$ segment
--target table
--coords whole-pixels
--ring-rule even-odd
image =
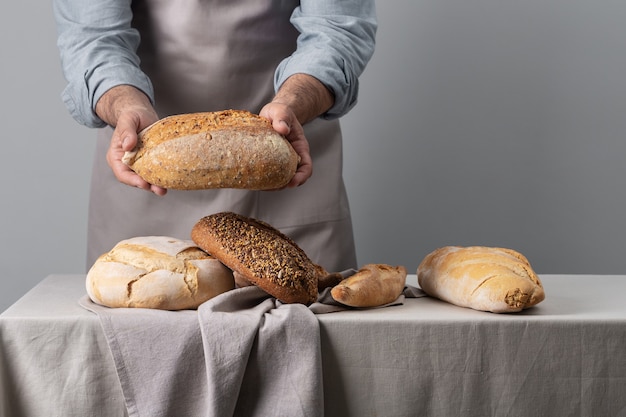
[[[626,276],[586,275],[540,275],[546,291],[546,300],[534,308],[516,314],[493,314],[454,306],[429,297],[405,300],[403,305],[379,309],[347,311],[318,315],[321,333],[326,416],[385,416],[605,416],[626,417],[626,305],[621,301],[626,291]],[[96,316],[80,307],[76,301],[84,295],[84,275],[50,275],[0,315],[0,415],[10,417],[33,416],[127,416],[112,358]],[[416,285],[415,276],[408,276],[408,282]]]

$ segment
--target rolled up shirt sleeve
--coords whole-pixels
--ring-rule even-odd
[[[293,54],[282,61],[275,72],[274,84],[276,91],[288,77],[297,73],[308,74],[318,79],[332,91],[335,97],[334,105],[323,117],[329,119],[337,118],[347,113],[357,102],[359,83],[359,78],[373,54],[375,46],[375,38],[377,27],[377,20],[374,0],[303,0],[291,15],[291,22],[299,32],[296,49]]]
[[[106,124],[95,114],[95,106],[101,96],[112,87],[119,85],[131,85],[141,90],[153,101],[154,94],[152,85],[148,77],[141,71],[136,51],[139,45],[140,37],[137,31],[131,27],[132,13],[129,0],[86,1],[80,0],[53,0],[53,10],[57,26],[58,38],[57,42],[64,76],[68,84],[61,94],[62,99],[73,118],[83,125],[90,127],[101,127]]]

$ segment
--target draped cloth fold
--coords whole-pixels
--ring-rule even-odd
[[[204,355],[208,379],[208,416],[305,416],[310,417],[323,416],[323,391],[319,324],[313,313],[306,306],[299,304],[282,304],[256,287],[247,287],[230,292],[205,303],[198,310],[204,348]]]
[[[98,315],[113,357],[130,417],[204,416],[213,417],[264,417],[268,416],[323,417],[323,387],[319,323],[310,309],[300,304],[283,304],[256,287],[251,286],[230,291],[203,303],[197,311],[166,311],[147,309],[112,309],[95,304],[85,296],[79,301],[82,306]]]
[[[320,294],[317,302],[308,307],[301,304],[283,304],[256,286],[234,289],[211,299],[199,306],[198,310],[169,311],[137,308],[109,308],[93,303],[86,295],[78,301],[80,305],[98,315],[114,361],[124,396],[129,417],[205,416],[210,417],[265,417],[269,416],[308,417],[323,417],[324,409],[322,364],[319,323],[316,315],[351,309],[332,300],[328,288]],[[426,296],[420,289],[408,286],[397,300],[383,307],[402,304],[404,299]]]

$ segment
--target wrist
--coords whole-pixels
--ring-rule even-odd
[[[334,105],[334,95],[323,83],[314,77],[306,74],[294,74],[287,79],[279,89],[272,102],[281,104],[290,108],[295,114],[299,122],[303,124],[316,118],[328,111]]]
[[[156,120],[156,113],[149,98],[140,90],[130,85],[119,85],[108,90],[101,96],[96,105],[95,112],[102,120],[111,126],[115,127],[120,116],[124,112],[133,110],[144,113],[153,113]]]

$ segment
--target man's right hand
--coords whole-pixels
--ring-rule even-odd
[[[149,183],[144,180],[121,161],[126,151],[132,151],[137,143],[137,133],[158,120],[156,112],[145,94],[132,86],[122,85],[110,89],[101,97],[96,106],[96,112],[100,118],[113,127],[114,131],[106,158],[116,178],[121,182],[127,185],[150,191],[157,195],[165,195],[167,190]]]

